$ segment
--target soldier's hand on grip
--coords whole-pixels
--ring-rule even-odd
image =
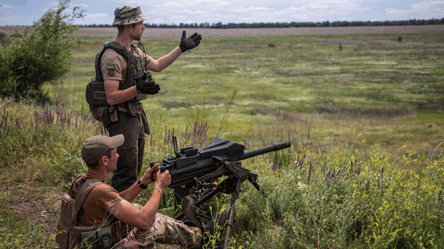
[[[148,183],[146,185],[152,184],[151,183],[156,181],[156,174],[159,166],[155,165],[154,166],[147,169],[142,178],[144,178],[144,181]]]
[[[160,90],[160,86],[153,81],[142,81],[136,84],[137,92],[139,93],[152,95],[157,94]]]
[[[171,184],[171,175],[170,175],[168,170],[166,170],[163,172],[162,173],[160,169],[157,171],[157,175],[156,177],[157,181],[156,182],[156,186],[160,188],[162,191],[166,188]]]
[[[180,45],[179,45],[183,53],[184,52],[194,48],[198,46],[199,45],[202,38],[202,37],[200,34],[196,33],[186,38],[186,31],[184,30],[182,35]]]

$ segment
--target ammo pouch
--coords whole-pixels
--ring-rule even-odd
[[[86,99],[88,104],[97,106],[108,105],[108,103],[106,99],[106,96],[104,86],[104,82],[102,81],[91,81],[93,82],[88,83],[86,90]]]
[[[118,107],[118,109],[124,112],[128,112],[131,116],[140,116],[141,120],[143,124],[145,133],[149,135],[150,135],[150,133],[149,124],[145,113],[140,102],[134,101],[130,101],[128,102],[127,103],[126,108]]]
[[[108,108],[108,106],[98,106],[90,105],[90,110],[93,116],[97,121],[102,122],[103,122],[106,117],[106,112]]]
[[[138,102],[127,102],[127,109],[128,113],[132,116],[138,116],[143,114],[143,110],[142,105]]]
[[[104,227],[102,223],[95,226],[88,226],[86,227],[76,226],[69,229],[60,221],[57,226],[58,233],[56,237],[56,241],[61,249],[69,249],[77,247],[78,248],[110,248],[116,243],[125,238],[133,228],[123,222],[117,221],[110,225]]]
[[[81,239],[82,243],[81,247],[85,246],[85,247],[94,249],[97,248],[109,248],[112,246],[113,242],[112,232],[110,226],[105,227],[95,230],[82,232],[81,235]]]
[[[94,118],[95,119],[100,122],[103,122],[105,118],[105,112],[108,108],[108,104],[106,98],[103,81],[93,81],[89,83],[88,84],[86,90],[86,100],[90,107],[90,110]]]

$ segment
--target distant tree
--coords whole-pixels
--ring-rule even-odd
[[[83,17],[83,11],[75,7],[71,16],[62,12],[68,8],[70,0],[60,0],[57,9],[49,9],[38,21],[34,23],[33,28],[27,28],[21,35],[16,32],[16,34],[5,38],[5,45],[0,45],[0,59],[1,63],[0,74],[0,96],[13,96],[17,99],[24,97],[34,98],[43,101],[48,100],[47,94],[43,93],[41,88],[44,83],[55,80],[59,78],[70,70],[72,61],[72,56],[71,47],[74,42],[73,34],[77,27],[71,24],[75,18]]]

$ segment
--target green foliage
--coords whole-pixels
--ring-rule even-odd
[[[268,198],[264,199],[254,188],[243,185],[244,191],[241,195],[242,205],[238,206],[238,214],[235,230],[241,232],[235,236],[236,242],[231,244],[234,248],[306,248],[434,248],[444,242],[442,236],[444,232],[442,225],[444,221],[442,193],[444,172],[444,156],[429,164],[425,155],[418,155],[418,160],[411,157],[417,153],[403,157],[402,161],[407,164],[419,160],[423,169],[414,171],[398,169],[387,155],[380,155],[376,149],[367,159],[360,161],[348,152],[336,151],[321,153],[306,152],[311,162],[298,163],[285,170],[270,171],[270,165],[262,164],[259,184],[266,190]],[[262,224],[252,226],[251,219]],[[272,232],[272,236],[266,235]]]
[[[403,38],[400,34],[397,39],[399,41],[397,42],[402,42],[402,38]]]
[[[34,223],[25,217],[20,216],[15,213],[5,209],[2,207],[0,210],[0,248],[31,248],[36,247],[36,243],[42,248],[49,248],[55,245],[52,241],[45,237],[45,233],[48,233],[48,227],[42,222]]]
[[[69,23],[73,18],[82,17],[81,13],[73,13],[72,15],[62,14],[68,6],[69,0],[61,0],[57,9],[50,9],[34,24],[33,28],[27,28],[22,35],[17,34],[6,38],[5,45],[0,46],[0,61],[2,61],[2,66],[0,70],[0,96],[13,96],[17,99],[21,97],[28,97],[43,101],[48,99],[47,95],[41,89],[42,85],[47,82],[57,79],[71,70],[72,60],[72,52],[70,48],[74,41],[73,34],[77,28]]]
[[[24,171],[18,180],[22,180],[36,173],[38,177],[42,177],[42,180],[53,184],[52,180],[60,179],[69,183],[72,177],[86,170],[86,166],[81,159],[79,149],[84,140],[94,134],[103,132],[103,130],[96,121],[87,116],[82,115],[81,113],[67,110],[58,106],[35,106],[19,105],[4,99],[0,99],[0,104],[3,108],[0,118],[0,137],[2,142],[0,144],[0,169],[8,169],[12,167],[16,168],[18,172]],[[43,168],[34,168],[30,173],[27,169],[27,164],[34,164],[41,165]],[[1,179],[6,179],[10,176],[5,172]],[[55,178],[46,178],[45,173],[51,174]],[[77,133],[70,133],[71,129],[75,129]]]

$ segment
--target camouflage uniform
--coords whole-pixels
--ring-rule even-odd
[[[185,225],[182,221],[176,220],[167,216],[157,213],[150,227],[146,230],[142,230],[134,228],[126,238],[114,245],[112,249],[141,248],[179,248],[180,246],[188,248],[198,248],[201,246],[202,234],[200,229],[196,227],[192,227]],[[134,204],[139,209],[143,208],[139,204]],[[169,246],[162,245],[160,244],[166,244]]]

